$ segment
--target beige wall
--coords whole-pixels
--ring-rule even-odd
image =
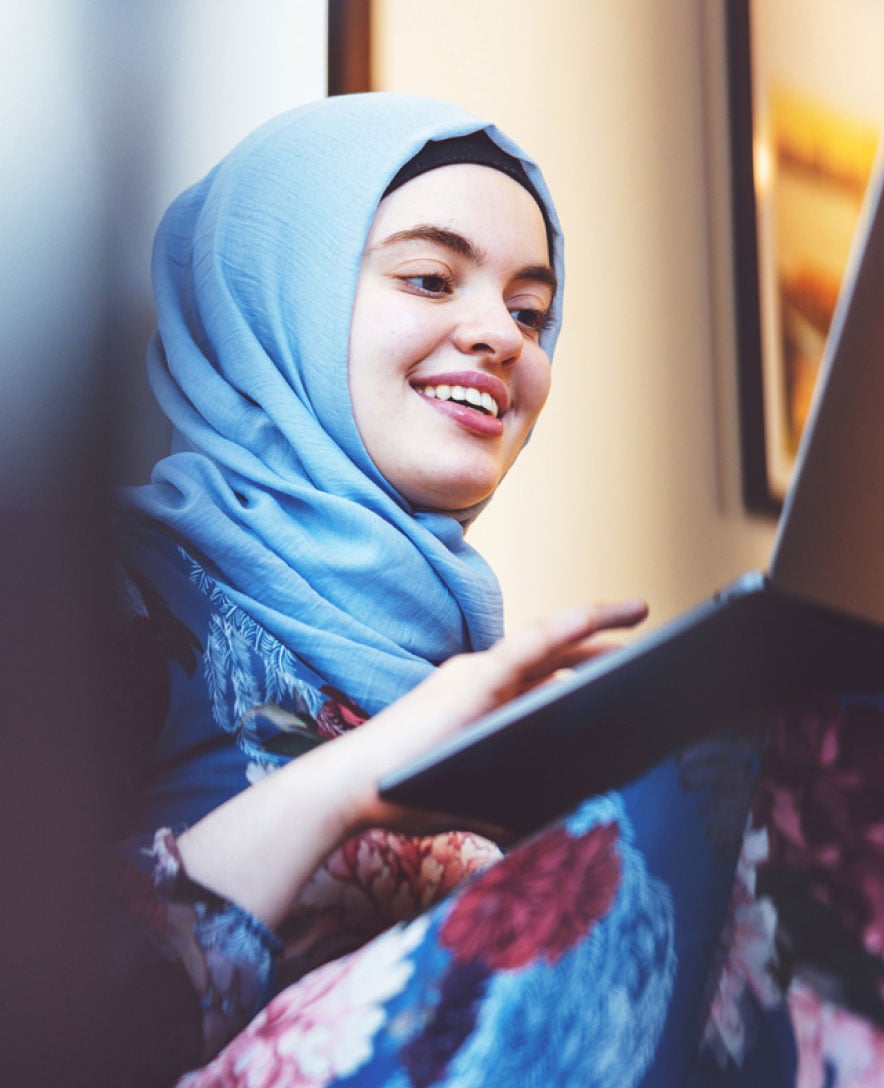
[[[658,623],[750,567],[764,566],[772,538],[772,524],[743,514],[739,499],[721,29],[718,5],[708,0],[488,0],[448,0],[442,5],[415,0],[375,0],[375,76],[377,88],[425,93],[450,99],[499,123],[543,164],[566,230],[568,276],[563,334],[554,364],[554,393],[530,446],[470,535],[501,576],[510,628],[559,604],[639,594],[646,596]]]

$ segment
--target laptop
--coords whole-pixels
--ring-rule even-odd
[[[779,523],[768,572],[747,574],[691,611],[643,637],[578,667],[569,677],[534,690],[483,717],[443,745],[383,778],[379,785],[382,798],[463,819],[486,821],[521,835],[569,811],[582,799],[626,784],[695,741],[743,723],[761,709],[818,689],[884,692],[884,479],[884,338],[884,156],[878,156],[830,328],[814,400]]]

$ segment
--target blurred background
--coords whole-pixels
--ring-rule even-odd
[[[108,481],[145,479],[151,462],[167,450],[168,434],[152,403],[143,371],[144,350],[153,321],[148,272],[152,233],[165,206],[251,129],[277,111],[326,94],[326,4],[272,0],[0,0],[0,142],[5,154],[0,176],[0,444],[0,681],[3,759],[0,795],[0,1046],[5,1086],[43,1088],[52,1084],[111,1088],[102,1065],[108,1046],[102,979],[104,850],[111,796],[106,754],[126,722],[116,719],[107,671],[109,655],[101,500]]]
[[[103,818],[102,739],[115,725],[101,681],[104,646],[100,496],[108,481],[139,482],[166,448],[168,434],[151,401],[142,364],[153,320],[148,271],[151,236],[166,205],[256,125],[276,112],[327,93],[329,15],[357,86],[425,93],[452,100],[500,124],[542,163],[568,237],[565,325],[556,359],[552,399],[528,449],[470,535],[502,577],[510,628],[572,601],[644,595],[657,625],[749,568],[765,565],[774,534],[773,518],[746,512],[741,494],[724,0],[451,0],[436,5],[412,0],[185,0],[1,0],[0,43],[4,88],[0,117],[5,160],[0,176],[2,291],[0,298],[0,571],[5,768],[1,1011],[8,1084],[46,1084],[49,1070],[86,1068],[102,1014],[94,995],[95,886]],[[767,6],[809,23],[808,6],[779,0]]]

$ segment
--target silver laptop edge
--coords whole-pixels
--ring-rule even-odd
[[[800,445],[793,478],[778,527],[770,569],[771,583],[787,592],[884,625],[884,194],[884,147],[872,173],[829,332],[811,412]]]

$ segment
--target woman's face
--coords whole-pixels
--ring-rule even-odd
[[[550,361],[538,342],[555,293],[543,217],[533,197],[517,182],[495,169],[467,163],[440,167],[410,181],[382,200],[367,240],[355,300],[349,342],[349,387],[356,424],[368,453],[383,476],[414,507],[444,511],[471,507],[491,494],[520,451],[549,393]]]

